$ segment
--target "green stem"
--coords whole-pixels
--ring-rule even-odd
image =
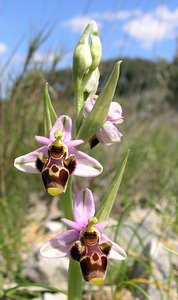
[[[81,300],[82,298],[82,280],[80,268],[80,264],[72,259],[71,258],[70,261],[68,273],[68,300]],[[65,217],[71,220],[73,220],[73,210],[72,191],[72,178],[70,178],[68,184],[66,192],[60,196],[60,202],[61,208]]]
[[[72,259],[70,259],[69,269],[68,274],[68,300],[81,300],[82,298],[82,279],[81,274],[80,267],[79,263],[75,261]]]
[[[63,211],[63,215],[68,219],[73,220],[73,208],[72,191],[72,178],[70,177],[69,179],[67,188],[65,193],[60,195],[60,202],[61,210]]]

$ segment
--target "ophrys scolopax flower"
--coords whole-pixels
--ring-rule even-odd
[[[14,166],[21,171],[29,173],[41,173],[42,175],[43,182],[48,193],[54,196],[65,192],[67,185],[69,177],[72,175],[84,177],[93,177],[98,175],[102,172],[103,168],[101,164],[95,159],[81,151],[77,150],[75,147],[83,143],[83,140],[72,140],[72,119],[68,116],[64,115],[59,117],[56,121],[49,134],[49,138],[41,136],[37,136],[35,137],[37,141],[44,145],[34,151],[19,157],[15,159]]]
[[[63,222],[72,229],[66,231],[58,235],[42,246],[40,251],[43,256],[51,258],[61,258],[67,256],[71,256],[75,260],[79,262],[82,270],[83,278],[87,281],[97,284],[102,284],[105,279],[108,259],[109,258],[120,260],[124,260],[127,256],[125,252],[121,247],[111,240],[103,233],[101,231],[104,227],[108,225],[108,221],[98,223],[96,218],[94,217],[95,213],[95,206],[93,196],[91,190],[87,189],[83,189],[78,192],[74,204],[74,221],[66,219],[62,219]]]

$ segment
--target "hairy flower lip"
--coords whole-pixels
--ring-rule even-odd
[[[75,147],[83,143],[83,140],[72,140],[72,121],[70,117],[65,115],[61,115],[56,121],[51,130],[49,134],[49,138],[41,136],[36,136],[35,139],[39,142],[43,144],[44,146],[37,149],[29,153],[16,158],[14,162],[14,166],[18,169],[23,172],[32,173],[41,173],[36,167],[36,161],[39,154],[42,153],[47,159],[49,155],[48,152],[48,148],[55,140],[55,132],[59,129],[62,133],[61,141],[65,144],[68,150],[68,157],[72,154],[75,155],[77,164],[73,175],[77,176],[86,177],[93,177],[97,176],[102,172],[103,168],[101,164],[95,159],[81,151],[77,150]]]

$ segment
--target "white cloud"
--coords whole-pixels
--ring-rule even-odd
[[[104,22],[122,22],[122,25],[119,25],[121,30],[122,30],[135,40],[141,43],[143,48],[152,48],[155,44],[164,40],[176,38],[178,27],[178,8],[171,10],[165,5],[158,5],[154,10],[147,12],[144,11],[139,8],[137,9],[114,11],[106,11],[101,13],[95,12],[90,15],[81,15],[67,20],[60,24],[65,27],[74,32],[82,32],[86,26],[92,19],[96,20],[100,28],[104,25]]]
[[[132,17],[140,15],[141,13],[140,9],[135,9],[131,10],[127,10],[111,11],[110,11],[102,13],[94,13],[92,16],[92,18],[97,19],[101,21],[111,21],[109,22],[115,21],[124,20],[129,18]]]
[[[108,11],[103,13],[99,13],[97,12],[93,13],[89,16],[90,15],[80,15],[67,20],[61,23],[61,26],[64,27],[69,28],[71,31],[76,32],[82,32],[89,22],[93,19],[95,19],[97,22],[99,28],[103,27],[101,22],[106,21],[110,22],[119,20],[123,20],[127,19],[131,17],[140,15],[141,11],[138,9],[133,9],[135,10],[112,11]]]
[[[160,6],[154,11],[147,13],[143,12],[142,14],[137,17],[133,18],[123,25],[123,30],[129,34],[133,38],[141,43],[142,47],[147,48],[151,48],[155,43],[160,42],[164,40],[176,37],[178,25],[178,9],[171,11],[164,5]]]
[[[47,64],[53,62],[56,55],[57,54],[52,52],[48,53],[36,52],[33,57],[32,61],[35,63],[43,64]],[[23,64],[25,61],[26,57],[23,55],[19,53],[16,53],[13,58],[13,62],[18,64]]]
[[[33,62],[38,63],[50,63],[54,61],[56,54],[54,53],[46,53],[36,52],[33,58]]]
[[[0,54],[2,54],[6,52],[7,51],[7,47],[4,43],[0,43]]]
[[[95,12],[90,15],[80,15],[67,20],[61,23],[61,26],[64,27],[68,28],[72,31],[81,33],[87,25],[92,19],[95,19],[97,22],[99,28],[101,29],[103,20],[104,21],[108,21],[109,22],[123,20],[128,19],[128,18],[140,15],[141,13],[140,9],[132,9],[134,10],[110,11],[109,11],[102,13]]]
[[[80,15],[65,21],[61,23],[62,27],[65,27],[70,29],[71,31],[76,32],[77,32],[81,33],[92,19],[93,18],[85,15]],[[101,24],[99,23],[97,23],[100,28]]]

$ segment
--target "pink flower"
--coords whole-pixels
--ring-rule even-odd
[[[75,147],[83,143],[83,140],[72,140],[72,121],[70,117],[64,115],[59,117],[56,121],[49,134],[49,138],[41,136],[37,136],[35,137],[37,141],[44,145],[34,151],[19,157],[15,159],[14,166],[18,169],[23,172],[32,173],[41,173],[42,175],[43,182],[48,192],[52,195],[56,195],[65,192],[67,185],[68,180],[70,175],[85,177],[93,177],[98,175],[102,172],[103,168],[101,164],[95,159],[91,157],[83,152],[77,150]]]
[[[53,238],[41,247],[40,251],[43,256],[50,258],[61,258],[67,256],[71,256],[75,260],[79,261],[84,279],[96,284],[101,284],[105,278],[108,258],[120,260],[124,260],[127,256],[124,250],[118,245],[109,239],[105,234],[100,232],[104,227],[108,225],[107,221],[98,223],[96,218],[94,216],[95,212],[95,208],[93,196],[91,190],[87,189],[84,189],[79,191],[76,197],[74,205],[74,221],[66,219],[62,219],[63,222],[72,229],[66,231]]]
[[[121,139],[122,135],[121,133],[114,124],[119,124],[123,122],[122,109],[119,103],[115,102],[111,102],[107,118],[103,125],[96,133],[96,137],[98,141],[104,144],[109,145],[115,142],[119,142]],[[92,110],[96,100],[97,100],[98,95],[94,95],[94,96],[88,98],[85,103],[83,113],[83,114],[86,119],[88,115],[91,110]]]

